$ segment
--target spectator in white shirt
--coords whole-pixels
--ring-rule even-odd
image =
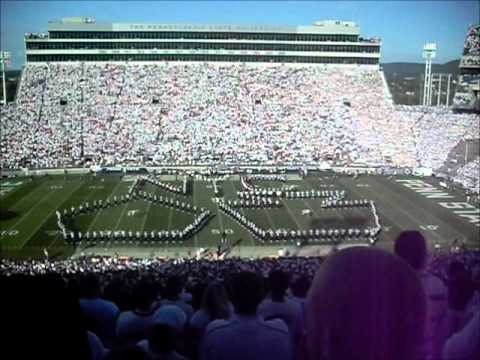
[[[416,359],[423,340],[423,328],[425,317],[425,297],[420,280],[411,267],[398,257],[379,249],[367,247],[350,247],[331,255],[319,268],[310,288],[307,303],[307,345],[311,359],[334,360],[409,360]]]
[[[228,319],[232,314],[232,306],[229,301],[225,288],[220,282],[212,282],[207,288],[204,293],[201,309],[195,312],[190,321],[190,327],[197,329],[201,335],[203,334],[209,322],[219,319]]]
[[[183,279],[179,276],[174,276],[169,277],[166,282],[163,295],[164,295],[164,300],[161,301],[162,305],[175,305],[181,308],[185,313],[189,320],[193,314],[193,307],[185,301],[186,297],[184,292]]]
[[[283,320],[287,324],[291,338],[293,351],[295,351],[303,333],[302,309],[299,303],[286,297],[286,293],[289,286],[289,279],[288,274],[281,270],[273,270],[269,275],[268,281],[269,289],[269,293],[266,299],[260,304],[258,312],[265,320],[276,318]]]
[[[190,321],[189,338],[192,347],[197,351],[199,350],[199,344],[200,344],[207,326],[211,321],[219,319],[227,319],[231,317],[233,313],[233,308],[228,298],[225,288],[220,282],[212,282],[204,291],[201,309],[197,310],[192,317]]]
[[[100,287],[98,277],[93,273],[85,276],[82,282],[81,280],[83,295],[79,300],[80,305],[83,313],[86,318],[89,329],[97,335],[107,347],[111,347],[115,341],[115,325],[119,310],[115,303],[105,300],[100,297]]]
[[[284,321],[280,320],[265,321],[257,313],[257,309],[263,297],[262,281],[256,273],[246,272],[240,272],[234,278],[232,284],[232,300],[235,310],[235,315],[229,320],[216,320],[208,324],[202,348],[202,360],[211,360],[262,360],[266,359],[291,360],[292,352],[288,329]]]
[[[159,305],[156,300],[157,296],[157,291],[151,282],[147,280],[142,280],[137,283],[133,293],[135,300],[135,308],[131,311],[123,311],[118,317],[116,325],[116,332],[119,339],[123,342],[132,344],[138,341],[146,338],[150,329],[153,325],[155,314],[158,309]]]

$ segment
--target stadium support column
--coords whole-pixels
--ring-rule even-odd
[[[423,106],[431,106],[432,90],[432,86],[431,69],[432,59],[435,58],[436,52],[436,43],[426,43],[423,48],[423,58],[426,60],[425,65],[425,72],[424,89]]]
[[[427,99],[428,106],[432,106],[433,89],[433,77],[431,73],[431,62],[430,64],[430,71],[429,86],[428,84],[429,90],[428,95],[428,101]]]
[[[438,86],[437,103],[437,107],[441,106],[440,105],[441,99],[441,90],[442,78],[442,74],[437,74],[439,75],[438,82]]]
[[[10,52],[6,51],[0,51],[0,64],[2,73],[2,77],[3,97],[3,105],[6,105],[7,103],[6,84],[6,80],[5,71],[7,64],[10,59]]]
[[[81,124],[81,142],[80,147],[81,145],[80,154],[83,164],[84,158],[84,123],[84,119],[85,118],[81,117],[80,126]]]
[[[423,82],[423,103],[422,101],[423,106],[427,106],[428,92],[428,85],[430,81],[429,69],[428,64],[429,66],[428,59],[425,63],[425,73],[423,77],[424,81]]]
[[[452,74],[448,74],[447,81],[447,88],[446,103],[446,107],[450,106],[449,105],[450,89],[451,80]]]
[[[3,104],[5,107],[7,103],[6,90],[6,86],[5,71],[4,64],[2,61],[2,88],[3,100]]]
[[[467,164],[468,160],[468,147],[469,143],[468,139],[465,139],[465,156],[464,163]]]

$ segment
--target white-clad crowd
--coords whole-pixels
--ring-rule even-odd
[[[427,168],[438,169],[444,165],[450,153],[459,142],[479,138],[479,130],[480,122],[478,115],[466,114],[453,114],[449,112],[434,112],[420,113],[410,112],[409,115],[414,117],[415,124],[414,129],[414,137],[418,154],[418,166]]]
[[[121,165],[200,164],[221,162],[227,164],[302,164],[325,160],[339,159],[348,163],[385,164],[401,167],[440,167],[451,149],[464,137],[478,137],[478,116],[434,111],[419,107],[397,108],[387,101],[380,71],[361,68],[342,69],[329,67],[256,67],[243,64],[222,65],[198,64],[87,64],[83,63],[51,64],[29,64],[24,70],[16,105],[1,108],[1,168],[70,166],[75,165]]]
[[[480,52],[480,25],[474,25],[469,28],[464,44],[464,54],[469,55],[478,55]]]
[[[454,181],[460,184],[465,188],[471,190],[473,193],[480,194],[480,157],[476,157],[478,158],[473,161],[469,162],[464,166],[459,169],[454,177]]]

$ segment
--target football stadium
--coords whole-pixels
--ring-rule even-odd
[[[379,64],[381,41],[377,38],[362,38],[358,24],[341,21],[319,21],[311,26],[285,27],[96,23],[95,18],[69,18],[49,23],[49,33],[25,35],[26,66],[23,70],[15,104],[2,108],[2,170],[2,255],[22,257],[65,257],[88,253],[171,256],[228,253],[247,256],[273,256],[286,253],[318,254],[334,247],[352,244],[376,244],[389,249],[402,229],[416,229],[428,236],[430,248],[449,248],[452,244],[476,247],[480,222],[478,204],[478,115],[426,110],[422,108],[396,109]],[[479,75],[471,70],[461,78],[471,83]],[[465,54],[472,52],[467,40]]]
[[[480,24],[467,27],[452,106],[433,106],[430,92],[425,106],[395,105],[381,63],[382,39],[364,36],[354,21],[324,20],[299,26],[108,23],[87,16],[48,21],[48,33],[25,33],[25,61],[13,102],[0,106],[0,248],[2,289],[16,294],[10,304],[14,309],[45,287],[45,314],[35,317],[65,326],[64,342],[55,349],[73,359],[376,359],[472,359],[476,357],[457,357],[456,335],[478,324],[480,237]],[[65,322],[77,310],[60,301],[67,288],[78,296],[83,320]],[[433,330],[425,336],[420,325],[423,310]],[[431,315],[431,298],[442,302],[443,310]],[[252,325],[244,318],[258,313],[263,325]],[[76,338],[77,325],[86,331],[83,341]],[[439,321],[448,321],[450,328],[441,334]],[[363,336],[374,336],[381,327],[378,344]],[[336,340],[327,346],[324,330]],[[378,319],[367,318],[370,310],[379,312]],[[480,348],[475,349],[460,350],[469,356]],[[333,324],[340,319],[348,331]],[[426,73],[425,88],[433,86]],[[386,323],[402,325],[386,330]],[[409,346],[392,339],[408,339]],[[40,345],[48,338],[37,334]]]

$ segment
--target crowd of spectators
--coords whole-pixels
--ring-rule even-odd
[[[480,157],[477,157],[476,159],[466,164],[457,171],[453,178],[454,182],[461,184],[463,188],[470,189],[473,194],[480,194]]]
[[[3,169],[26,165],[33,167],[55,167],[87,163],[99,165],[126,164],[171,164],[210,163],[220,160],[225,163],[300,164],[330,159],[377,164],[389,163],[398,166],[416,166],[439,167],[450,149],[463,137],[475,131],[475,116],[398,110],[386,101],[380,71],[316,67],[294,68],[283,66],[261,68],[236,64],[221,66],[205,64],[187,65],[151,64],[50,64],[46,65],[30,64],[24,70],[17,104],[2,108],[2,133],[1,146],[4,153],[0,165]]]
[[[428,256],[424,238],[417,231],[403,232],[395,243],[395,255],[372,247],[353,247],[334,252],[326,257],[304,257],[251,259],[229,258],[221,260],[165,259],[140,259],[116,257],[85,257],[60,261],[38,260],[22,261],[0,260],[0,277],[7,313],[2,319],[10,330],[5,345],[19,358],[33,349],[39,357],[81,359],[323,359],[390,359],[471,360],[480,354],[479,319],[480,307],[480,252],[447,253]],[[50,331],[41,330],[47,322]],[[25,340],[31,347],[20,347]]]
[[[417,148],[421,153],[419,156],[419,166],[434,169],[439,169],[446,161],[450,152],[461,140],[479,139],[480,123],[478,117],[470,114],[457,114],[454,116],[447,112],[445,113],[417,113],[418,117],[415,120],[414,135]]]
[[[471,55],[475,56],[480,54],[480,27],[479,25],[474,26],[476,25],[470,27],[467,33],[467,34],[464,45],[464,55]]]

